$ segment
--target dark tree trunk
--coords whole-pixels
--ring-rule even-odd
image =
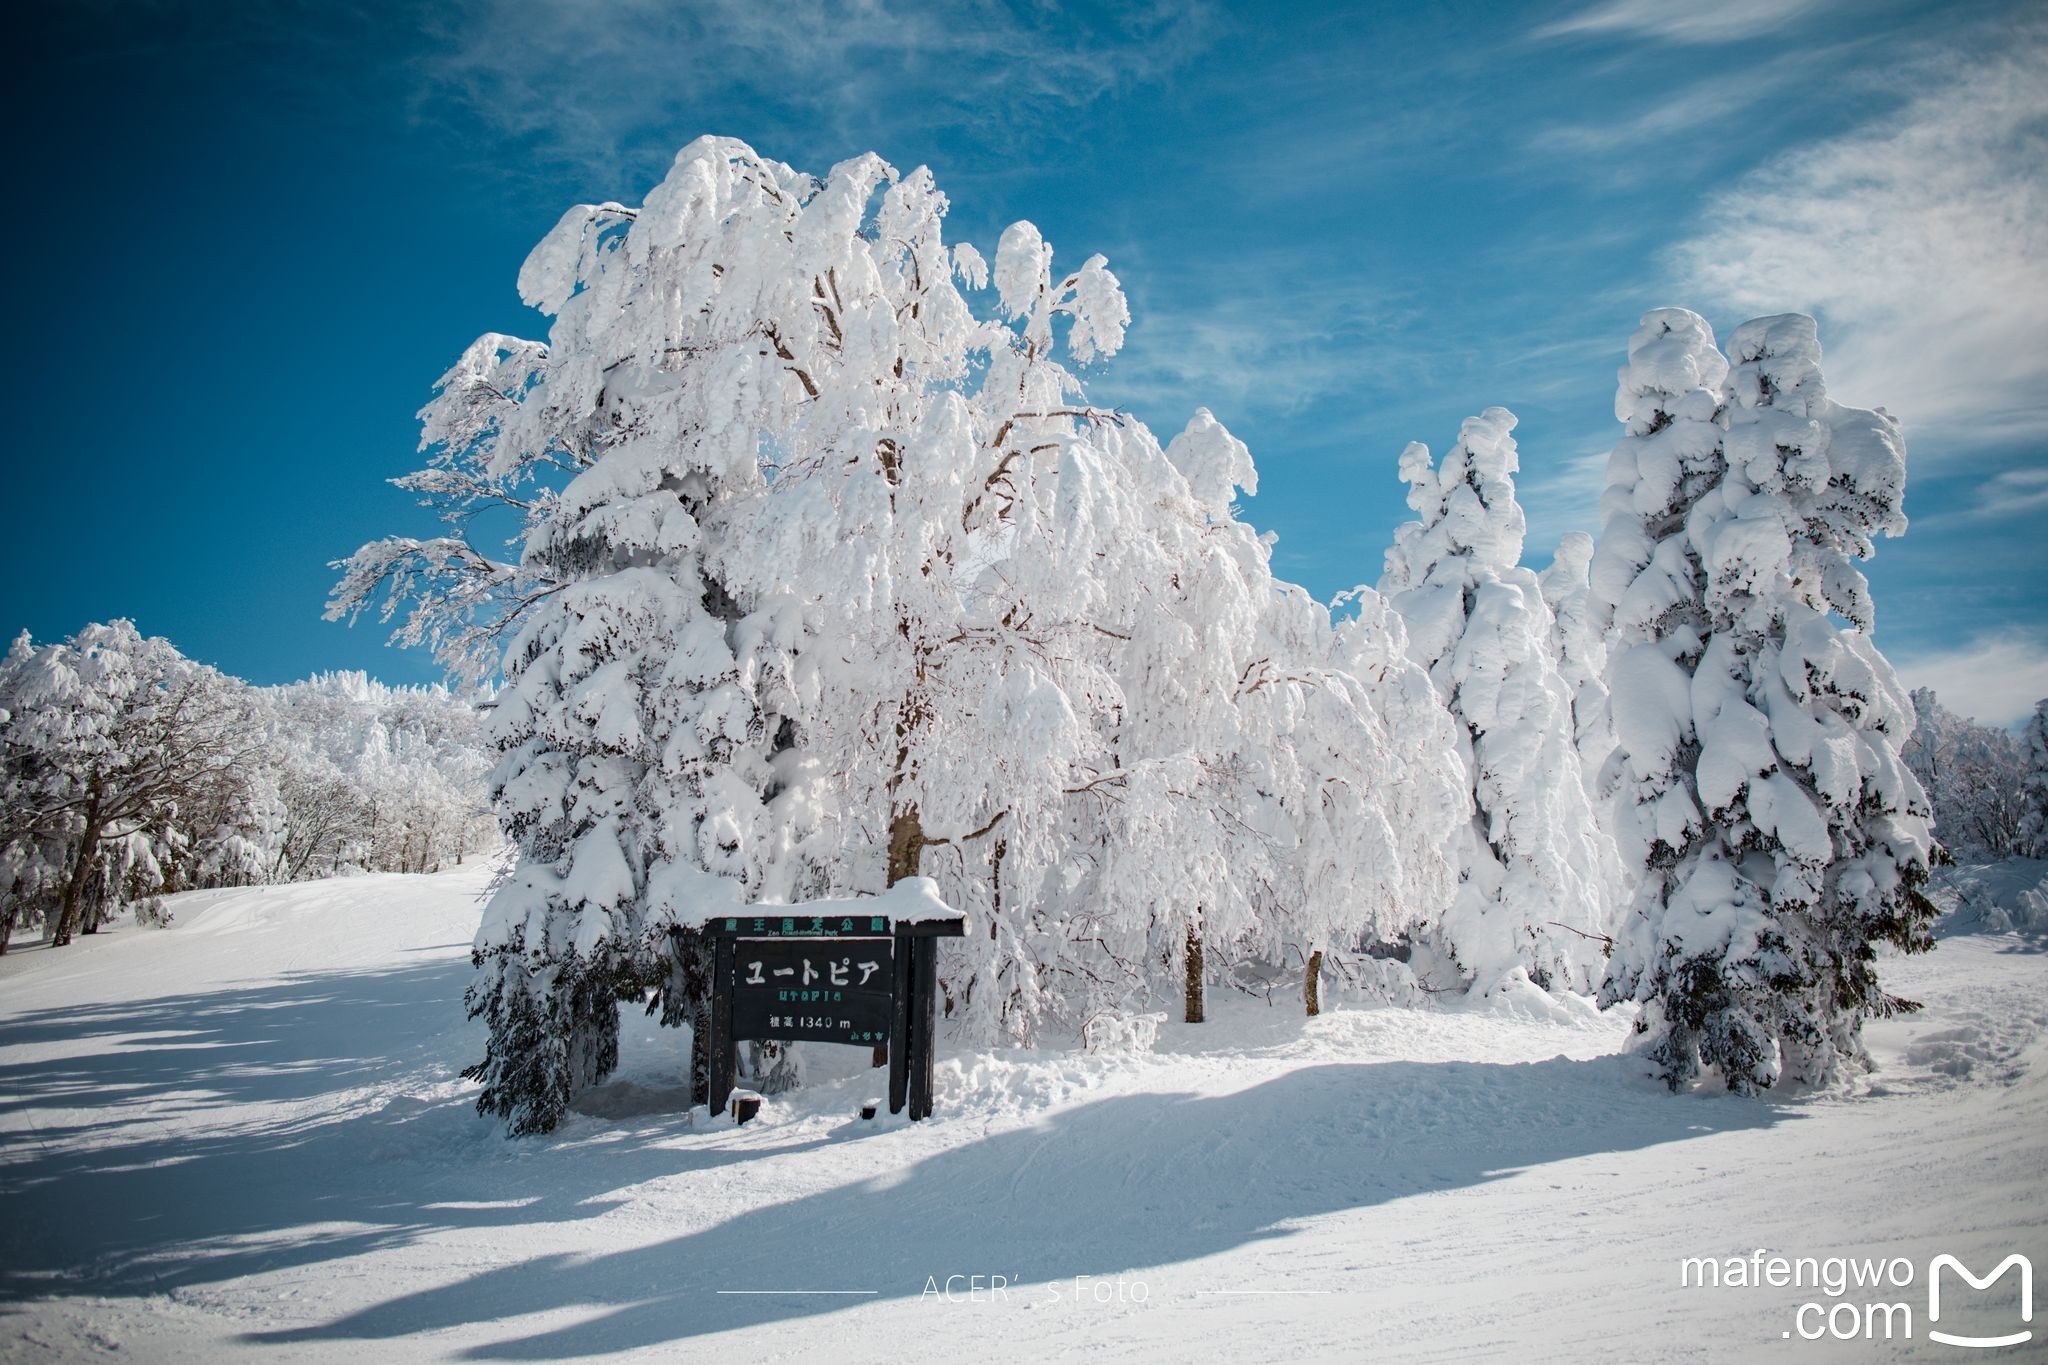
[[[712,1064],[710,1031],[711,1027],[711,1006],[708,997],[694,1000],[690,1013],[691,1033],[691,1102],[693,1106],[708,1104]]]
[[[1307,1016],[1314,1017],[1320,1014],[1320,983],[1323,955],[1321,950],[1315,950],[1309,955],[1304,987],[1304,1002]]]
[[[86,826],[81,833],[80,842],[71,873],[67,880],[61,897],[59,915],[51,937],[51,947],[66,946],[71,942],[86,887],[91,875],[93,857],[102,831],[96,802],[88,811]]]
[[[1189,1023],[1199,1023],[1205,1020],[1204,980],[1205,970],[1203,941],[1199,909],[1187,921],[1184,957],[1184,1020]]]

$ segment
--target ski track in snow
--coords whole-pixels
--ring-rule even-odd
[[[1520,1000],[1477,1012],[1342,1008],[1309,1022],[1293,1002],[1214,997],[1208,1025],[1166,1025],[1149,1055],[941,1050],[937,1117],[922,1125],[851,1117],[884,1078],[817,1047],[806,1089],[769,1100],[755,1125],[690,1126],[678,1035],[629,1015],[622,1070],[550,1138],[513,1140],[473,1112],[473,1088],[456,1074],[482,1047],[460,1004],[487,867],[427,877],[388,876],[177,898],[172,930],[111,929],[66,951],[18,950],[0,969],[0,1359],[544,1359],[696,1353],[760,1360],[1243,1359],[1886,1359],[1956,1352],[1925,1341],[1925,1279],[1879,1297],[1913,1304],[1915,1339],[1886,1343],[1787,1340],[1806,1289],[1679,1288],[1681,1257],[1738,1255],[1959,1257],[1980,1270],[2018,1250],[2047,1270],[2048,956],[2011,937],[1951,937],[1931,956],[1887,963],[1887,987],[1926,1002],[1924,1013],[1871,1025],[1878,1072],[1839,1093],[1756,1103],[1714,1094],[1668,1095],[1620,1056],[1627,1020]],[[2011,1279],[1944,1311],[1944,1329],[2012,1331],[2016,1290]],[[1004,1276],[1007,1294],[948,1304],[921,1291],[950,1275]],[[718,1294],[759,1289],[866,1290],[858,1295]]]

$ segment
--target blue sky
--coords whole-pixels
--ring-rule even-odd
[[[88,620],[126,614],[204,660],[266,683],[342,666],[405,682],[434,676],[430,659],[319,618],[333,560],[376,535],[432,526],[386,479],[416,466],[414,414],[437,376],[479,331],[544,332],[512,287],[523,254],[571,203],[641,197],[685,141],[715,131],[814,172],[869,148],[903,168],[929,163],[954,202],[952,234],[989,250],[1005,223],[1030,217],[1065,256],[1106,253],[1133,301],[1131,342],[1090,384],[1169,435],[1204,404],[1250,443],[1262,475],[1246,517],[1280,534],[1276,566],[1322,596],[1373,579],[1404,506],[1394,463],[1406,440],[1448,446],[1462,417],[1498,402],[1518,411],[1532,564],[1569,528],[1593,529],[1617,367],[1637,316],[1667,302],[1701,310],[1722,334],[1755,314],[1801,308],[1819,315],[1833,393],[1901,415],[1911,446],[1910,532],[1872,562],[1881,643],[1909,678],[1982,718],[2007,722],[2048,689],[2048,28],[2028,5],[1918,5],[1871,0],[1596,0],[1557,4],[1060,6],[990,0],[381,3],[72,3],[18,21],[6,88],[11,154],[8,496],[0,526],[0,628],[60,638]]]

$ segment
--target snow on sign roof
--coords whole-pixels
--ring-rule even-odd
[[[872,896],[818,900],[782,905],[752,905],[714,910],[704,918],[707,926],[726,917],[787,919],[796,920],[860,918],[884,918],[897,924],[964,923],[965,913],[947,904],[941,897],[935,880],[927,877],[909,877],[883,892]]]

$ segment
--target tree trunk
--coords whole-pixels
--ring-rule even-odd
[[[891,822],[886,885],[892,887],[905,878],[919,875],[922,851],[926,842],[919,813],[915,806],[908,806],[896,813]]]
[[[59,915],[51,937],[51,947],[66,946],[71,942],[85,888],[90,877],[93,857],[101,831],[97,802],[89,809],[86,825],[83,831],[71,874],[67,879],[61,899]]]
[[[886,885],[892,887],[905,878],[919,875],[922,851],[926,843],[918,809],[914,805],[901,808],[891,820]],[[872,1066],[879,1068],[888,1065],[888,1045],[875,1046],[872,1055]],[[900,940],[896,946],[900,952],[905,945]]]
[[[1320,979],[1323,955],[1321,950],[1316,950],[1309,954],[1306,977],[1304,984],[1304,1002],[1307,1016],[1314,1017],[1320,1014]]]
[[[6,955],[20,912],[20,901],[10,899],[6,904],[4,910],[0,910],[0,955]]]
[[[712,1061],[710,1045],[711,1017],[710,999],[701,997],[692,1001],[690,1012],[691,1040],[691,1105],[708,1105]]]
[[[1204,946],[1200,923],[1200,908],[1187,921],[1184,958],[1184,1020],[1189,1023],[1200,1023],[1205,1021],[1204,998]]]

